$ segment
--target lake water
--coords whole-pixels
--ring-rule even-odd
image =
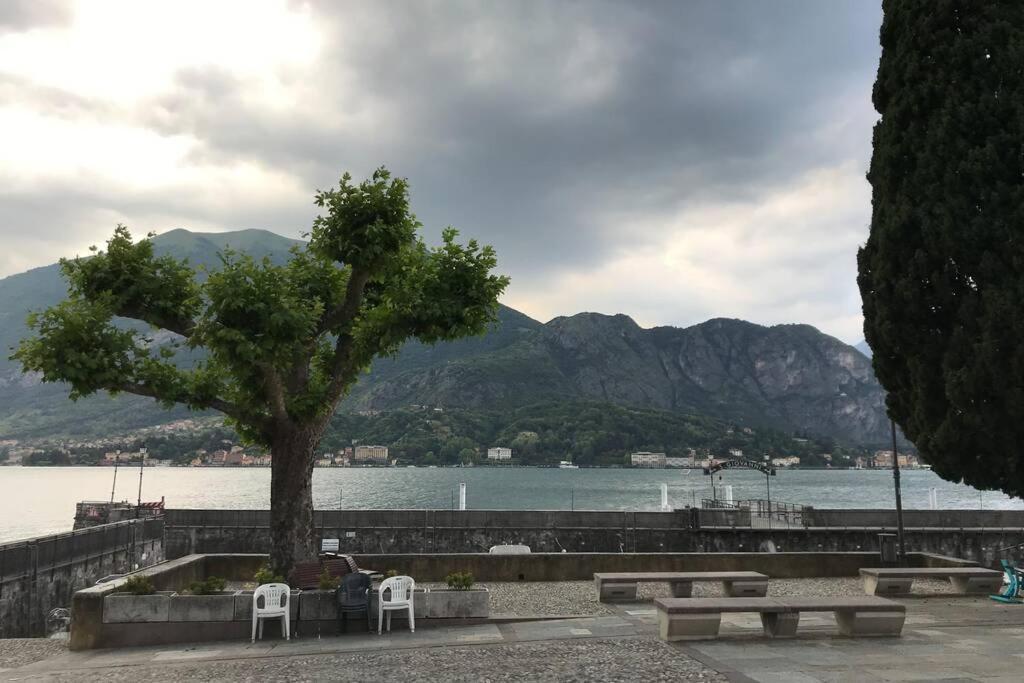
[[[457,504],[458,483],[467,483],[467,507],[474,509],[542,509],[657,510],[660,504],[660,483],[667,483],[672,507],[699,504],[701,498],[711,498],[711,478],[696,470],[493,468],[324,468],[314,470],[314,496],[317,509],[363,508],[447,509]],[[4,467],[0,469],[0,542],[71,530],[75,504],[81,500],[110,500],[113,469],[99,467],[65,468]],[[169,508],[269,508],[269,468],[146,468],[143,481],[143,500],[157,500],[163,495]],[[781,470],[771,481],[771,500],[830,508],[894,508],[892,472],[883,470]],[[1024,509],[1024,501],[944,481],[928,470],[909,470],[902,473],[904,508],[927,509],[929,488],[936,487],[940,507],[956,509]],[[721,484],[732,484],[734,499],[765,498],[765,477],[758,472],[734,470],[721,473]],[[136,500],[139,480],[137,469],[121,468],[118,473],[116,500]]]

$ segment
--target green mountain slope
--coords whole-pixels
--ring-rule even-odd
[[[885,443],[884,395],[873,376],[869,362],[860,352],[806,325],[761,326],[738,320],[717,319],[687,328],[662,327],[644,330],[627,316],[583,313],[542,323],[504,306],[497,321],[484,336],[431,346],[411,342],[394,358],[379,359],[342,405],[342,412],[391,411],[422,405],[507,413],[540,404],[580,402],[641,408],[665,415],[703,415],[737,424],[817,435],[855,444]],[[62,386],[43,386],[34,377],[22,375],[4,352],[0,360],[0,437],[101,436],[176,419],[187,414],[183,409],[164,411],[147,398],[95,396],[71,405]],[[174,230],[155,238],[157,251],[187,258],[194,264],[216,268],[218,250],[229,248],[282,261],[295,241],[260,230],[205,234]],[[58,302],[66,293],[55,265],[0,279],[0,348],[11,349],[27,332],[23,323],[27,313]]]

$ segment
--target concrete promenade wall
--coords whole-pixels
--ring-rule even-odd
[[[847,524],[830,527],[754,528],[745,525],[709,527],[703,520],[694,526],[691,511],[653,512],[384,510],[318,511],[315,517],[318,538],[340,538],[342,551],[356,555],[484,553],[494,544],[526,544],[536,553],[701,553],[788,552],[878,552],[878,532],[893,528]],[[261,553],[269,551],[269,511],[195,510],[168,510],[165,517],[165,541],[168,558],[195,553]],[[994,567],[1002,557],[1024,561],[1021,549],[1000,550],[1024,542],[1024,528],[914,527],[907,523],[906,544],[908,550],[963,558]]]
[[[904,510],[904,526],[909,527],[972,528],[1011,528],[1024,529],[1024,510]],[[895,510],[871,509],[812,509],[803,512],[804,525],[814,527],[831,527],[854,526],[895,528],[897,522]]]
[[[163,531],[163,519],[153,519],[124,521],[55,535],[30,539],[0,545],[0,638],[43,636],[47,634],[47,616],[54,608],[70,608],[75,591],[91,586],[99,579],[112,574],[125,573],[136,566],[144,567],[164,560]]]

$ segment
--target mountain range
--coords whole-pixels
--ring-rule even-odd
[[[686,328],[667,327],[643,328],[626,315],[583,313],[542,322],[502,305],[497,320],[484,336],[430,346],[410,341],[395,358],[379,359],[340,407],[343,412],[387,411],[415,404],[445,407],[508,410],[543,402],[586,401],[713,417],[741,425],[831,438],[855,445],[884,444],[888,428],[883,391],[874,378],[870,360],[860,351],[805,324],[762,326],[740,320],[719,318]],[[71,404],[64,386],[42,385],[35,376],[24,375],[6,356],[26,333],[26,313],[54,304],[66,294],[57,264],[0,279],[0,378],[0,439],[66,435],[105,435],[109,430],[145,427],[183,417],[186,409],[163,410],[148,398],[95,396]],[[261,230],[206,234],[175,230],[155,237],[155,251],[188,258],[191,264],[215,268],[219,251],[229,248],[282,262],[295,241]]]

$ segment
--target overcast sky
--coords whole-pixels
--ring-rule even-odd
[[[432,242],[448,224],[497,247],[501,270],[513,278],[504,302],[540,320],[585,311],[629,314],[642,325],[689,325],[713,317],[737,317],[765,324],[806,322],[851,343],[862,339],[854,254],[867,237],[871,192],[865,178],[875,117],[869,98],[879,55],[880,8],[870,0],[570,2],[187,2],[4,0],[0,4],[0,277],[46,264],[102,241],[120,221],[137,231],[265,229],[296,237],[311,225],[314,189],[333,185],[345,169],[360,178],[382,163],[412,182],[414,208]]]

